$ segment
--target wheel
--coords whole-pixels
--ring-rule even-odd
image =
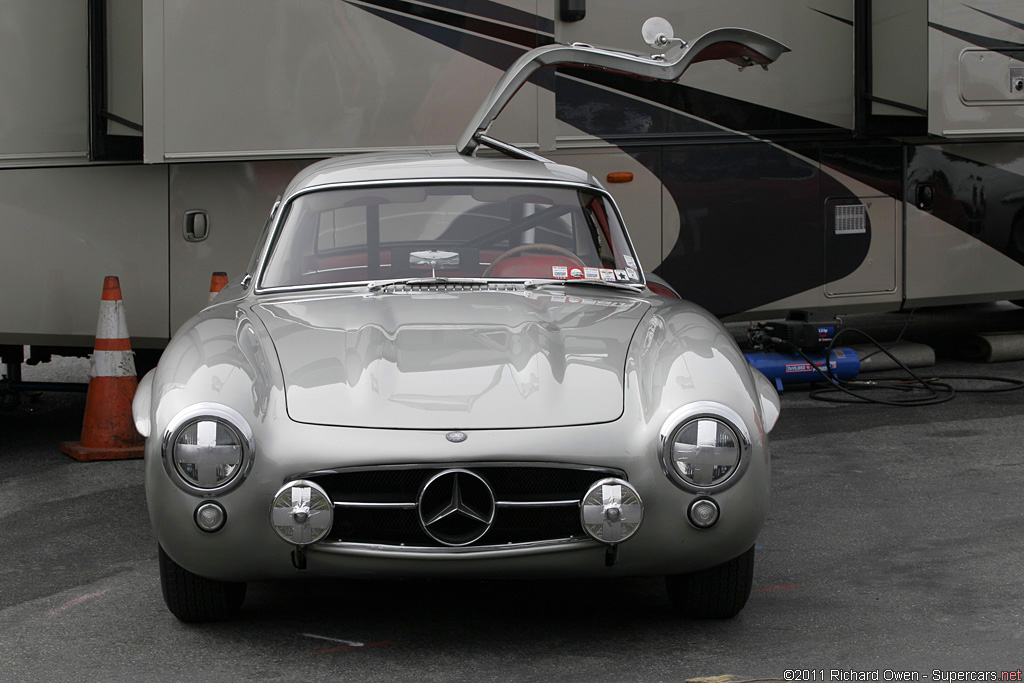
[[[225,582],[201,577],[181,567],[165,553],[162,547],[158,545],[161,583],[164,600],[171,613],[183,622],[202,622],[221,621],[232,618],[240,609],[246,593],[246,583]]]
[[[666,576],[666,587],[673,606],[677,613],[690,618],[713,619],[728,619],[739,613],[744,606],[751,592],[754,561],[754,546],[734,559],[712,568],[688,574]]]

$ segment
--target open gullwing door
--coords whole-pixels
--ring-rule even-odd
[[[482,104],[470,124],[459,139],[457,149],[460,154],[471,155],[481,142],[510,153],[519,152],[522,157],[539,158],[534,155],[487,137],[487,130],[518,90],[536,71],[549,66],[570,66],[605,70],[650,80],[677,81],[692,64],[703,61],[725,60],[743,67],[758,65],[765,69],[789,48],[767,36],[743,28],[719,28],[706,33],[691,43],[673,37],[671,25],[664,19],[654,16],[643,25],[644,39],[654,48],[667,50],[664,54],[644,55],[581,44],[555,44],[539,47],[524,54],[505,73]]]

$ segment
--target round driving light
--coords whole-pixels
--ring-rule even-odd
[[[590,537],[602,543],[613,544],[628,540],[639,528],[643,519],[643,505],[638,493],[630,484],[623,480],[615,478],[609,478],[595,482],[588,490],[581,503],[581,520],[583,528]]]
[[[702,529],[711,527],[719,520],[719,509],[717,504],[711,499],[698,499],[691,504],[688,510],[688,518],[692,525]]]
[[[705,488],[713,487],[724,482],[735,473],[740,463],[741,450],[740,441],[731,427],[722,421],[709,417],[701,417],[685,424],[677,431],[672,441],[669,459],[674,471],[687,483],[696,487]]]
[[[280,537],[289,543],[297,545],[306,545],[318,542],[326,536],[333,524],[333,505],[324,490],[315,483],[304,480],[289,482],[277,492],[273,499],[271,507],[271,522],[274,529]]]
[[[196,488],[210,490],[224,487],[240,472],[243,459],[243,440],[237,429],[226,421],[213,417],[203,416],[190,421],[177,431],[172,446],[172,457],[175,470],[187,483]]]
[[[223,526],[226,520],[226,514],[223,508],[217,503],[208,502],[201,505],[195,510],[195,521],[198,527],[203,531],[211,533],[220,530]]]

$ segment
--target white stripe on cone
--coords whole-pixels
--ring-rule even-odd
[[[90,377],[136,377],[136,371],[133,351],[93,351]]]
[[[135,377],[137,373],[134,361],[134,352],[130,350],[94,350],[92,357],[90,369],[90,377]],[[123,300],[101,300],[96,339],[111,339],[116,340],[129,338],[127,327]]]
[[[96,336],[99,339],[129,339],[124,310],[123,300],[101,300]]]

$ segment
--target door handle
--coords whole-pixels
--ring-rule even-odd
[[[183,235],[185,240],[189,242],[199,242],[205,240],[209,235],[209,230],[210,224],[207,212],[203,210],[192,210],[184,212]]]

